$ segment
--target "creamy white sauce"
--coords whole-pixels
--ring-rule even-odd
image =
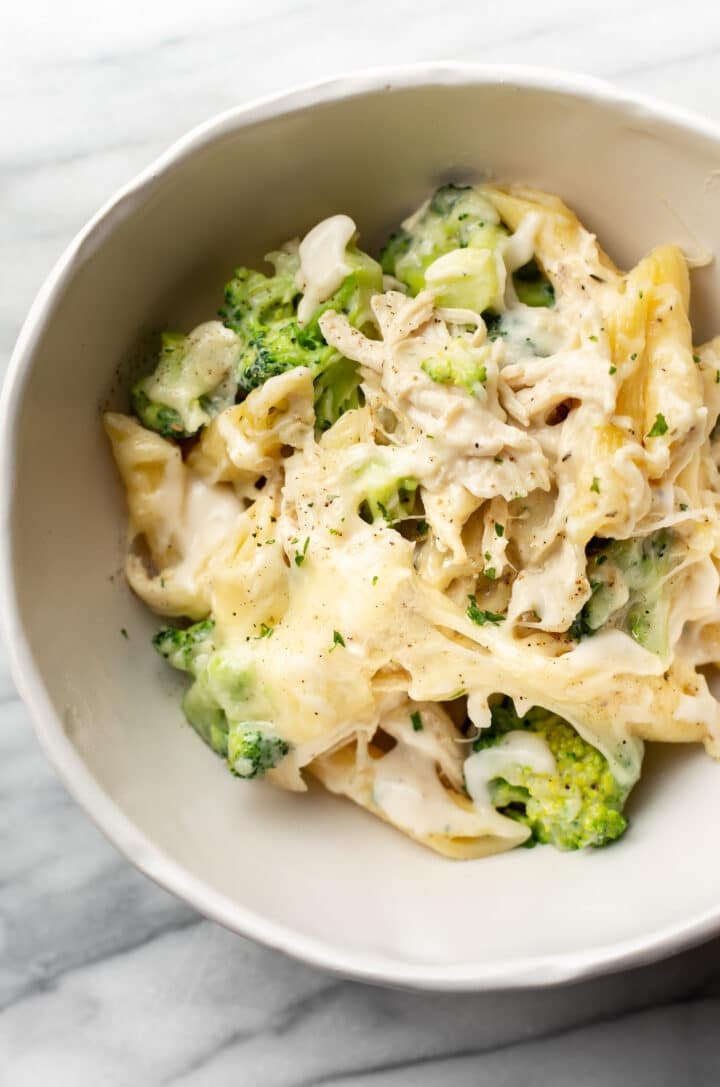
[[[203,567],[220,549],[232,533],[242,512],[242,507],[230,489],[223,485],[209,486],[202,479],[195,478],[188,481],[183,516],[174,527],[174,538],[182,559],[173,569],[175,580],[192,591],[198,591],[197,579]]]
[[[541,737],[524,730],[514,730],[507,733],[498,743],[474,753],[465,760],[464,769],[466,788],[475,805],[482,808],[490,804],[489,782],[497,778],[502,778],[512,785],[521,783],[520,770],[530,770],[536,774],[551,775],[557,772],[556,764],[548,745]]]
[[[609,629],[599,631],[591,637],[581,640],[573,650],[563,659],[570,679],[581,674],[588,684],[596,683],[600,686],[607,682],[606,678],[607,674],[622,674],[625,670],[637,675],[661,675],[665,667],[663,661],[621,630]]]
[[[420,836],[439,834],[454,837],[472,837],[488,832],[487,814],[464,810],[455,804],[440,782],[432,759],[416,749],[398,744],[391,752],[374,763],[373,800],[391,822]]]
[[[502,242],[502,254],[508,275],[525,265],[531,260],[535,253],[536,239],[541,220],[539,213],[529,213],[524,218],[517,230]]]
[[[328,218],[316,225],[302,240],[299,247],[300,266],[296,279],[297,286],[304,293],[298,308],[298,318],[301,324],[307,323],[319,305],[335,292],[349,272],[345,257],[346,248],[356,232],[356,225],[349,216],[340,214]]]
[[[199,326],[187,336],[182,366],[178,368],[179,379],[172,382],[163,381],[161,374],[148,380],[145,390],[150,399],[156,399],[177,411],[183,420],[187,430],[193,430],[207,421],[206,414],[192,402],[214,390],[230,375],[238,358],[240,347],[237,335],[218,321],[210,321]],[[195,413],[188,418],[188,410]]]

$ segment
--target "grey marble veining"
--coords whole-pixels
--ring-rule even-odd
[[[0,1087],[92,1087],[165,1084],[175,1087],[343,1085],[355,1087],[421,1087],[442,1084],[671,1087],[720,1083],[720,940],[657,965],[548,992],[463,996],[410,994],[367,987],[329,977],[231,935],[154,886],[119,856],[68,797],[39,750],[0,653]],[[720,117],[720,6],[701,0],[640,2],[548,0],[497,5],[462,0],[442,8],[422,0],[366,0],[362,5],[274,0],[257,3],[126,2],[122,6],[43,0],[13,7],[0,36],[0,268],[0,356],[4,365],[31,300],[49,268],[78,228],[107,197],[188,127],[245,99],[351,67],[443,58],[538,64],[579,69]]]

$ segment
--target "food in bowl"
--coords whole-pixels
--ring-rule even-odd
[[[640,774],[644,740],[701,741],[717,756],[720,712],[703,670],[720,658],[717,559],[720,555],[715,428],[720,406],[720,338],[695,349],[688,318],[689,264],[674,245],[657,248],[628,273],[620,272],[570,210],[556,197],[523,187],[445,185],[403,223],[376,260],[358,247],[356,225],[347,215],[332,216],[268,256],[267,273],[239,267],[227,286],[219,320],[163,337],[158,366],[132,390],[133,415],[106,413],[105,425],[127,493],[130,521],[128,583],[155,613],[177,620],[154,637],[156,651],[191,678],[182,705],[189,722],[238,778],[266,778],[282,788],[304,791],[308,774],[442,855],[467,859],[540,841],[567,850],[608,844],[626,831],[625,801]]]

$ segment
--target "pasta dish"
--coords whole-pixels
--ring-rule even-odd
[[[699,742],[720,755],[720,706],[708,685],[708,667],[720,659],[720,439],[720,339],[692,346],[688,264],[680,249],[661,245],[627,273],[619,270],[559,198],[522,187],[445,185],[392,234],[377,260],[359,248],[355,222],[336,214],[268,256],[266,272],[239,267],[227,285],[220,315],[188,333],[164,333],[156,368],[132,387],[132,414],[106,413],[104,420],[130,509],[127,582],[165,624],[153,639],[156,650],[187,677],[184,716],[233,774],[302,792],[311,777],[445,856],[468,859],[538,841],[566,849],[605,845],[625,832],[625,802],[641,771],[644,741]]]

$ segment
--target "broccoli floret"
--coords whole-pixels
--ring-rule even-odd
[[[360,516],[369,523],[381,519],[392,525],[413,515],[415,510],[418,481],[410,477],[397,478],[392,465],[384,462],[378,455],[367,461],[358,472],[356,487]]]
[[[186,435],[183,420],[178,412],[164,404],[150,399],[145,389],[151,379],[145,378],[137,382],[131,390],[131,395],[133,411],[144,426],[159,433],[164,437],[182,437]],[[155,374],[164,371],[169,374],[180,374],[187,336],[180,333],[164,332],[161,337],[160,355]]]
[[[471,186],[447,183],[436,190],[429,202],[429,210],[446,219],[460,204],[461,218],[467,211],[467,199],[473,192]]]
[[[495,252],[487,248],[466,248],[454,250],[442,256],[425,270],[426,286],[432,290],[436,305],[441,307],[464,308],[483,313],[498,306],[503,292],[504,275],[500,278],[498,270],[500,266]]]
[[[226,324],[238,334],[243,344],[238,368],[238,386],[246,393],[261,385],[270,378],[298,366],[308,366],[315,378],[316,415],[319,429],[326,429],[345,411],[360,404],[360,377],[355,365],[326,343],[319,325],[319,317],[329,309],[344,313],[354,327],[365,331],[373,318],[369,299],[382,289],[382,272],[378,263],[351,244],[346,248],[345,261],[350,271],[336,292],[318,307],[307,325],[301,325],[296,315],[300,296],[295,280],[299,265],[297,253],[290,251],[268,255],[276,268],[276,275],[271,277],[242,268],[237,270],[225,293],[225,306],[220,312]]]
[[[390,234],[381,252],[381,265],[383,270],[387,275],[391,275],[398,279],[397,271],[398,267],[403,270],[405,264],[404,260],[410,252],[413,245],[413,235],[406,229],[401,227],[398,231]],[[417,293],[422,288],[422,284],[413,291]],[[402,282],[409,286],[405,278]],[[408,270],[405,275],[411,274]]]
[[[403,224],[399,231],[391,235],[381,254],[382,270],[402,281],[414,295],[426,287],[432,287],[439,305],[472,308],[492,320],[502,287],[497,268],[497,249],[508,232],[492,205],[475,188],[447,185],[437,190],[429,202]],[[520,301],[529,306],[551,306],[554,301],[554,289],[534,258],[512,274],[515,291]]]
[[[497,294],[498,285],[493,254],[500,239],[507,234],[491,204],[473,188],[447,185],[437,190],[428,203],[404,223],[400,231],[391,236],[381,255],[382,270],[396,277],[415,294],[427,286],[426,270],[442,257],[451,253],[463,268],[447,267],[445,276],[441,267],[434,283],[442,305],[468,305],[472,303],[483,309],[492,302]],[[467,249],[475,251],[463,256],[462,251]],[[468,290],[472,290],[472,298],[467,297]],[[470,278],[472,283],[462,282]]]
[[[259,728],[257,723],[236,720],[236,714],[247,713],[253,694],[252,671],[217,649],[214,620],[208,619],[183,629],[171,627],[161,629],[153,639],[154,648],[174,667],[191,675],[194,681],[188,689],[182,701],[182,708],[188,722],[217,754],[227,759],[229,768],[237,776],[249,778],[259,776],[279,762],[289,750],[289,745],[271,732]]]
[[[182,708],[188,722],[215,753],[226,759],[228,748],[228,721],[224,710],[220,707],[201,677],[195,681],[186,692],[182,701]]]
[[[318,429],[324,431],[334,424],[345,412],[351,409],[361,407],[364,401],[360,387],[360,377],[356,363],[345,358],[340,358],[317,377],[314,384],[315,394],[315,412]]]
[[[352,270],[335,293],[318,308],[306,330],[321,342],[325,343],[319,325],[321,313],[331,310],[345,315],[352,326],[366,333],[374,333],[373,317],[370,301],[373,295],[382,291],[382,272],[379,263],[351,244],[346,250],[345,261]],[[356,363],[341,356],[336,351],[332,358],[324,359],[314,380],[316,421],[319,431],[328,429],[348,410],[362,406],[364,401],[360,387],[361,377]]]
[[[517,296],[520,302],[531,307],[549,307],[553,305],[555,300],[554,288],[538,264],[536,259],[532,258],[531,260],[513,273],[513,282]]]
[[[438,354],[422,362],[421,368],[435,382],[463,388],[473,396],[479,397],[483,395],[487,374],[485,362],[486,354],[484,350],[470,347],[458,339],[447,344]]]
[[[491,802],[501,813],[527,826],[532,832],[528,844],[551,844],[562,851],[605,845],[622,835],[629,824],[622,812],[631,787],[622,785],[614,777],[604,756],[581,737],[572,726],[555,714],[538,707],[532,709],[523,717],[518,717],[511,699],[505,699],[492,708],[492,724],[473,745],[475,752],[501,744],[508,733],[523,730],[530,731],[545,741],[555,761],[556,773],[542,774],[522,766],[508,767],[507,774],[513,781],[499,776],[489,783]]]
[[[161,628],[153,638],[153,645],[157,652],[175,668],[196,676],[199,669],[206,665],[209,657],[215,650],[214,632],[216,623],[211,619],[206,619],[185,628],[171,627]]]
[[[143,426],[158,433],[164,438],[182,438],[187,436],[182,419],[178,412],[160,403],[151,401],[139,383],[133,387],[131,394],[132,410]]]
[[[136,383],[131,394],[133,410],[142,424],[168,438],[181,438],[193,435],[215,415],[234,402],[236,391],[235,372],[240,346],[236,336],[218,322],[208,322],[187,335],[166,332],[162,336],[160,356],[154,372]]]
[[[226,715],[209,688],[207,681],[208,663],[215,652],[215,623],[209,619],[194,624],[184,629],[173,627],[162,628],[153,638],[153,645],[157,652],[175,668],[191,675],[195,679],[182,700],[183,711],[189,723],[215,752],[224,757],[227,753],[227,740],[228,724]]]
[[[239,389],[247,393],[260,386],[273,377],[299,366],[308,366],[314,374],[320,374],[341,357],[334,348],[326,344],[320,332],[301,327],[296,320],[292,319],[262,328],[246,329],[249,336],[241,353],[238,374]]]
[[[233,722],[229,728],[227,757],[228,765],[233,774],[242,778],[253,778],[261,776],[274,767],[286,756],[290,748],[287,743],[271,731],[258,728],[256,722]]]
[[[247,328],[262,328],[279,324],[294,317],[300,292],[295,282],[295,277],[299,266],[298,253],[279,251],[267,255],[267,260],[274,266],[275,274],[269,276],[245,267],[236,269],[232,278],[225,288],[225,304],[218,313],[229,328],[246,338]]]
[[[299,325],[296,315],[300,292],[295,282],[298,260],[296,253],[268,254],[268,260],[275,261],[276,274],[272,276],[239,267],[225,289],[225,305],[219,312],[226,325],[239,335],[242,346],[237,372],[239,389],[246,393],[260,386],[267,380],[297,366],[308,366],[314,371],[320,370],[337,356],[337,352],[328,347],[318,329],[304,328]]]
[[[153,646],[167,662],[180,671],[189,673],[196,681],[187,689],[183,702],[183,711],[188,722],[215,753],[226,759],[229,768],[237,777],[259,777],[285,757],[290,747],[285,741],[250,722],[239,722],[229,719],[228,713],[245,711],[252,693],[248,671],[240,669],[215,648],[215,624],[211,619],[184,628],[163,627],[152,640]]]
[[[588,577],[592,593],[568,631],[569,636],[578,640],[608,626],[622,630],[631,635],[640,645],[661,656],[667,651],[671,595],[669,591],[670,575],[682,560],[683,551],[679,538],[670,531],[664,529],[641,539],[592,541],[588,557]]]
[[[382,270],[380,264],[352,243],[345,250],[345,263],[350,271],[334,294],[317,308],[308,327],[319,332],[318,321],[323,312],[330,310],[345,314],[353,327],[363,331],[372,330],[373,315],[370,303],[372,296],[383,291]]]

